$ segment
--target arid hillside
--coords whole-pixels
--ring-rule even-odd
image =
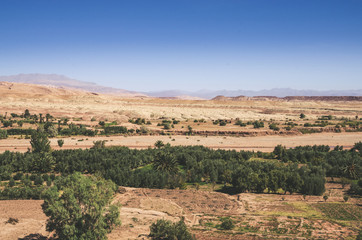
[[[92,118],[125,121],[129,118],[141,117],[149,119],[157,119],[161,117],[167,118],[188,119],[234,119],[238,118],[244,120],[273,119],[297,119],[300,113],[304,112],[310,119],[314,119],[322,115],[333,115],[337,116],[354,117],[357,115],[362,115],[362,103],[359,101],[322,101],[306,100],[288,101],[268,99],[237,99],[239,101],[197,100],[164,99],[143,97],[123,98],[110,95],[104,95],[78,90],[27,84],[2,82],[0,84],[0,113],[11,112],[20,113],[27,109],[35,113],[44,112],[48,112],[55,116],[81,117],[84,119],[90,119]]]

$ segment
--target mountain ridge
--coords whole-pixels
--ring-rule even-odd
[[[99,85],[95,83],[76,80],[63,75],[53,74],[45,74],[34,73],[30,74],[22,74],[6,76],[0,76],[0,81],[20,83],[24,83],[44,85],[49,85],[59,87],[65,87],[78,89],[103,94],[110,94],[119,96],[132,97],[138,96],[145,97],[149,96],[152,97],[167,98],[190,99],[211,99],[218,96],[233,97],[243,96],[248,97],[266,96],[284,98],[284,97],[303,96],[362,96],[362,89],[352,90],[327,90],[323,91],[317,90],[300,90],[289,88],[278,88],[259,90],[254,91],[250,90],[203,90],[193,91],[173,90],[157,91],[139,92]]]

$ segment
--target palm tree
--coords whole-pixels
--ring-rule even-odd
[[[165,172],[170,173],[177,173],[178,171],[178,164],[176,159],[174,155],[167,150],[162,150],[164,151],[158,151],[155,156],[153,163],[153,166],[156,170]]]

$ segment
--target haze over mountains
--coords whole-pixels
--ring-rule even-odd
[[[95,83],[76,80],[62,75],[52,74],[18,74],[20,75],[4,76],[0,76],[0,81],[23,83],[46,85],[69,88],[73,88],[93,92],[105,94],[112,94],[122,96],[143,96],[179,98],[197,99],[199,98],[210,99],[220,95],[231,97],[240,96],[247,96],[251,97],[256,96],[274,96],[278,97],[295,96],[362,96],[362,89],[354,90],[331,90],[327,91],[307,90],[299,90],[288,88],[275,88],[268,90],[251,91],[249,90],[220,90],[216,91],[208,90],[190,91],[174,90],[143,92],[142,93],[104,86],[99,85]]]
[[[0,81],[20,83],[36,84],[43,85],[79,89],[91,92],[99,93],[104,94],[110,94],[122,96],[142,96],[143,94],[127,90],[109,87],[99,85],[95,83],[76,80],[63,75],[51,74],[17,74],[19,75],[4,76],[0,76]]]

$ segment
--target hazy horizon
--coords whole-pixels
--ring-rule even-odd
[[[290,88],[300,90],[349,90],[362,88],[362,16],[360,12],[362,1],[289,1],[285,0],[267,1],[184,1],[180,2],[160,1],[107,1],[107,3],[95,1],[80,2],[68,1],[16,1],[4,0],[0,10],[0,26],[2,30],[0,41],[0,75],[14,75],[22,73],[51,73],[64,75],[82,81],[93,82],[101,85],[143,92],[169,90],[196,91],[204,89],[211,90],[235,90],[239,89],[252,91],[277,88]]]

